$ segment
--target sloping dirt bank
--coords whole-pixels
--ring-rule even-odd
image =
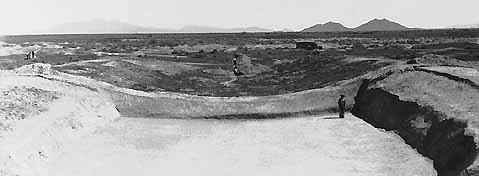
[[[355,99],[355,103],[352,113],[378,128],[395,131],[409,144],[418,150],[418,152],[434,160],[434,166],[439,175],[456,175],[465,174],[466,169],[471,173],[477,174],[479,169],[477,160],[479,136],[479,109],[478,111],[479,89],[469,82],[446,73],[431,72],[421,68],[409,67],[388,72],[381,76],[370,79],[364,80]]]
[[[260,97],[236,97],[232,98],[222,97],[208,97],[196,96],[172,93],[154,93],[147,94],[143,92],[139,92],[111,91],[109,92],[118,109],[122,116],[131,117],[166,118],[177,118],[190,119],[194,118],[207,119],[211,118],[216,119],[256,119],[273,118],[304,114],[309,115],[331,112],[335,111],[338,95],[343,94],[351,95],[348,97],[353,97],[353,93],[359,88],[359,84],[350,84],[348,88],[333,87],[283,95]]]
[[[322,114],[335,111],[338,98],[340,94],[344,94],[349,98],[347,102],[353,102],[352,98],[359,88],[361,81],[358,79],[354,79],[340,82],[334,86],[288,94],[256,97],[211,97],[191,95],[171,92],[145,92],[124,88],[120,88],[110,84],[79,76],[72,75],[56,71],[47,64],[37,64],[33,65],[28,65],[15,70],[16,74],[27,76],[34,76],[49,80],[61,82],[89,89],[93,91],[98,91],[103,93],[111,99],[122,116],[128,117],[157,118],[175,118],[190,119],[195,118],[206,119],[210,118],[223,119],[246,119],[258,117],[261,118],[283,117],[293,115],[307,115]]]
[[[0,122],[4,128],[0,129],[0,175],[5,176],[15,175],[30,176],[46,176],[50,175],[46,166],[63,154],[66,144],[76,140],[80,140],[88,136],[99,127],[105,125],[119,117],[119,114],[109,99],[104,93],[80,86],[58,81],[46,79],[35,75],[33,71],[39,71],[37,66],[29,66],[29,68],[23,68],[22,74],[16,73],[9,71],[0,71],[0,100],[4,106],[0,110],[1,117]],[[43,67],[42,67],[42,71],[49,71]]]

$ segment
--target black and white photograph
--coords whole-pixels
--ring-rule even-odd
[[[479,176],[479,0],[165,0],[1,0],[0,8],[0,176]]]

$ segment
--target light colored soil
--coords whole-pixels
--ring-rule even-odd
[[[420,105],[432,107],[436,111],[444,113],[446,117],[463,121],[467,123],[466,135],[473,136],[476,143],[479,143],[479,119],[477,118],[479,115],[479,101],[479,90],[476,88],[468,84],[452,80],[445,77],[435,75],[431,73],[421,72],[408,72],[404,73],[392,75],[383,80],[378,83],[379,87],[399,96],[400,99],[405,101],[416,102]],[[449,72],[458,75],[472,75],[468,73],[468,69],[462,68],[457,68],[449,67],[447,70],[444,66],[441,70]],[[477,166],[479,163],[473,163]]]
[[[404,61],[397,60],[385,58],[380,58],[378,57],[374,58],[360,57],[352,56],[348,56],[347,58],[343,60],[344,62],[349,63],[357,62],[368,61],[376,61],[378,63],[396,63],[394,64],[404,63]]]
[[[58,93],[35,88],[36,87],[18,87],[8,88],[0,86],[4,89],[0,89],[0,136],[2,136],[2,131],[11,131],[13,123],[19,120],[23,120],[29,117],[34,116],[42,112],[48,110],[46,105],[58,98]]]
[[[157,70],[167,75],[175,75],[184,72],[195,70],[199,68],[189,63],[175,62],[171,61],[157,60],[137,60],[133,57],[126,57],[108,56],[100,59],[94,60],[79,61],[55,66],[58,67],[71,66],[73,65],[84,66],[88,64],[92,64],[97,65],[96,63],[100,63],[105,62],[100,66],[111,67],[119,67],[117,62],[125,62],[152,69],[153,70]]]
[[[447,79],[447,78],[436,76],[430,73],[418,72],[409,72],[391,76],[377,83],[387,90],[399,96],[403,100],[417,102],[422,105],[432,106],[438,111],[446,113],[450,117],[465,119],[476,117],[479,113],[477,107],[479,107],[479,91],[466,84]]]
[[[441,72],[450,74],[456,76],[471,80],[477,84],[479,84],[479,71],[477,68],[473,68],[455,67],[440,66],[437,66],[433,67],[425,67],[425,69]]]
[[[86,139],[74,141],[66,148],[66,152],[49,166],[49,172],[50,176],[113,175],[119,176],[126,175],[208,175],[212,176],[229,175],[269,175],[273,176],[308,175],[338,175],[359,176],[382,175],[422,175],[427,176],[436,175],[430,160],[422,157],[395,134],[384,132],[374,128],[361,120],[348,114],[345,119],[338,119],[333,116],[328,116],[259,121],[212,121],[190,120],[146,119],[122,119],[99,131],[94,135]]]
[[[110,122],[119,115],[114,106],[107,98],[98,92],[92,90],[81,86],[64,82],[46,79],[37,76],[37,73],[49,72],[48,68],[42,67],[44,69],[38,70],[36,66],[28,66],[15,71],[0,71],[0,86],[2,103],[6,105],[0,112],[5,113],[8,120],[1,119],[0,122],[8,122],[9,130],[1,132],[0,143],[0,175],[10,176],[10,175],[33,176],[48,176],[49,172],[46,167],[50,161],[62,154],[65,144],[69,143],[72,139],[78,140],[89,136],[97,127]]]
[[[253,102],[263,100],[257,97],[223,98],[199,97],[170,93],[155,94],[119,88],[89,79],[60,73],[56,73],[43,65],[25,67],[13,72],[0,72],[2,83],[0,87],[33,87],[40,90],[59,92],[59,98],[48,105],[48,110],[18,123],[15,130],[0,140],[0,174],[5,175],[47,176],[64,175],[74,176],[119,175],[238,175],[315,175],[319,173],[329,175],[435,175],[431,161],[421,156],[396,135],[376,129],[359,119],[348,114],[346,119],[338,119],[333,116],[309,117],[255,121],[176,120],[166,119],[117,118],[119,115],[110,99],[105,94],[104,89],[127,92],[145,96],[164,97],[168,100],[181,99],[185,101],[197,99],[204,100],[198,103],[230,102]],[[304,93],[275,96],[276,99],[291,99]],[[40,73],[48,79],[36,76]],[[258,108],[271,109],[266,105]],[[309,102],[302,98],[302,104]]]
[[[253,64],[252,61],[253,60],[257,59],[256,58],[252,58],[245,55],[242,55],[238,62],[239,68],[240,71],[247,75],[254,75],[265,72],[271,71],[272,69],[268,66],[256,63],[257,64]]]

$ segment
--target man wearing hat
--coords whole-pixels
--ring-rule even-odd
[[[338,101],[339,117],[340,118],[344,118],[344,113],[346,109],[346,104],[345,95],[340,95],[340,99]]]

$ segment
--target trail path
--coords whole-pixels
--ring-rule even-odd
[[[231,79],[220,84],[223,84],[225,86],[230,86],[232,82],[236,81],[237,80],[237,76],[231,76],[230,75]]]
[[[49,175],[67,175],[71,176],[80,175],[97,176],[113,175],[117,176],[126,175],[207,175],[211,176],[234,175],[287,175],[340,175],[349,176],[362,175],[366,176],[383,175],[411,176],[418,175],[435,175],[431,161],[422,157],[395,134],[376,129],[356,117],[348,114],[345,119],[338,119],[330,116],[256,121],[181,120],[124,118],[114,123],[110,127],[98,130],[93,137],[80,139],[69,144],[60,158],[50,164]]]

